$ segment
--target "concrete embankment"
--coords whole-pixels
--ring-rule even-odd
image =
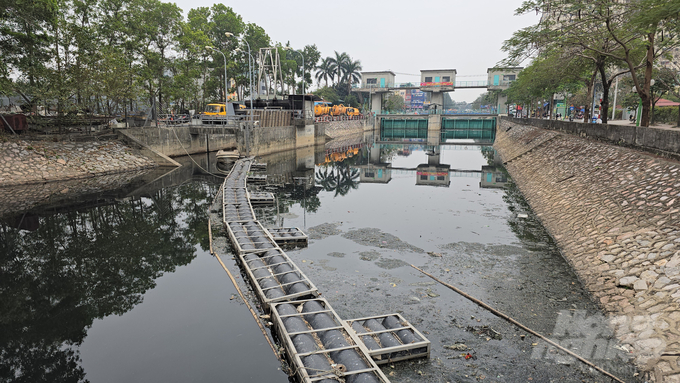
[[[325,123],[325,134],[330,137],[334,139],[345,136],[354,134],[358,134],[364,132],[364,131],[373,129],[372,120],[346,120],[344,121],[334,121]]]
[[[70,180],[131,171],[155,167],[154,161],[117,141],[91,142],[59,142],[14,140],[0,143],[0,186],[4,186],[41,183],[64,180]]]
[[[501,155],[508,171],[541,221],[559,245],[563,255],[572,266],[585,286],[606,312],[622,347],[633,354],[639,369],[649,372],[651,379],[657,382],[680,382],[680,172],[680,163],[641,151],[554,131],[523,125],[521,120],[502,119],[497,130],[495,147]]]

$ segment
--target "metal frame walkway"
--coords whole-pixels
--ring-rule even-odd
[[[221,186],[223,213],[223,224],[234,247],[239,265],[245,272],[265,312],[271,313],[274,327],[286,350],[288,358],[298,378],[304,383],[358,381],[370,383],[390,383],[374,360],[381,363],[430,356],[430,342],[403,318],[397,314],[391,314],[357,320],[343,321],[324,298],[319,298],[320,294],[314,285],[279,246],[271,232],[262,226],[253,213],[250,197],[256,195],[248,192],[246,184],[251,177],[250,170],[254,163],[252,159],[241,159],[236,162]],[[362,322],[364,327],[358,326]]]

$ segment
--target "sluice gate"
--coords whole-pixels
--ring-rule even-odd
[[[272,315],[274,330],[282,341],[289,361],[297,378],[304,383],[318,382],[329,383],[351,382],[374,383],[390,382],[376,364],[430,356],[430,342],[398,313],[346,321],[342,320],[328,302],[322,298],[314,285],[281,248],[279,244],[295,244],[306,243],[307,237],[299,228],[285,228],[265,229],[254,215],[251,199],[258,201],[270,198],[261,194],[248,192],[246,184],[248,180],[258,179],[250,174],[252,159],[241,159],[236,162],[221,187],[224,226],[233,245],[239,265],[244,271],[264,310]],[[262,164],[258,164],[258,169],[262,169]]]
[[[463,119],[455,118],[447,118],[443,117],[441,123],[441,140],[444,141],[447,139],[477,139],[494,141],[495,137],[496,123],[496,118],[467,118]]]
[[[459,116],[449,115],[441,115],[425,116],[412,115],[404,117],[384,116],[380,118],[380,141],[427,140],[439,140],[444,143],[449,139],[469,139],[491,141],[495,140],[495,132],[497,120],[497,116],[483,115],[476,116],[466,115]]]
[[[428,122],[427,118],[422,119],[408,118],[384,118],[380,120],[380,136],[382,141],[398,139],[427,139],[428,135]]]

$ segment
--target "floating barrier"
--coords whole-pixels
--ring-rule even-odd
[[[271,235],[274,240],[279,246],[290,247],[306,247],[308,244],[308,236],[297,227],[291,228],[270,228],[268,229]]]
[[[304,383],[386,383],[390,382],[376,364],[419,357],[430,357],[430,342],[399,314],[392,314],[346,321],[341,320],[325,299],[318,298],[320,294],[314,285],[281,248],[280,245],[307,245],[308,237],[298,228],[265,229],[256,218],[252,208],[254,202],[274,200],[273,193],[248,192],[246,182],[266,182],[266,176],[249,175],[253,163],[252,159],[241,159],[234,164],[221,187],[223,214],[223,223],[236,252],[238,262],[245,272],[265,312],[271,313],[275,329],[283,341],[289,360],[294,367],[296,376]]]
[[[258,163],[252,162],[251,165],[250,169],[254,171],[262,171],[266,170],[267,166],[267,163]]]
[[[270,311],[270,304],[276,301],[318,297],[319,293],[314,285],[285,253],[276,242],[268,230],[264,228],[256,218],[251,205],[251,194],[245,189],[246,181],[250,178],[249,173],[252,160],[248,159],[243,159],[236,162],[223,183],[223,222],[229,237],[233,245],[239,261],[249,278],[254,290],[266,311]]]
[[[384,383],[390,382],[373,361],[366,353],[363,345],[350,336],[351,329],[338,316],[325,299],[314,299],[272,304],[272,318],[277,331],[283,340],[284,346],[297,367],[296,374],[302,382],[340,382]]]
[[[248,197],[250,201],[251,205],[269,205],[275,203],[275,197],[273,193],[269,192],[248,192]]]
[[[349,320],[345,321],[351,329],[350,335],[358,342],[362,342],[368,349],[368,353],[377,364],[382,364],[416,358],[429,358],[431,343],[413,326],[399,314],[392,314]]]
[[[267,176],[265,175],[250,175],[247,177],[247,181],[253,183],[261,184],[262,183],[266,183],[267,181]]]

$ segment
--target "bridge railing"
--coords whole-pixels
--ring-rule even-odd
[[[421,88],[454,87],[475,87],[498,86],[508,86],[513,81],[502,81],[497,84],[490,84],[487,80],[481,81],[457,81],[452,84],[450,83],[432,83],[410,82],[403,83],[365,84],[353,84],[352,87],[356,89],[360,88],[363,89],[375,89],[398,88]]]
[[[439,108],[436,110],[413,110],[391,111],[384,110],[379,114],[386,115],[428,115],[432,114],[441,115],[497,115],[496,110],[482,109],[478,109],[462,111],[457,111],[446,109],[443,110]]]
[[[455,83],[455,87],[481,87],[488,86],[488,81],[484,80],[485,81],[456,81]]]

